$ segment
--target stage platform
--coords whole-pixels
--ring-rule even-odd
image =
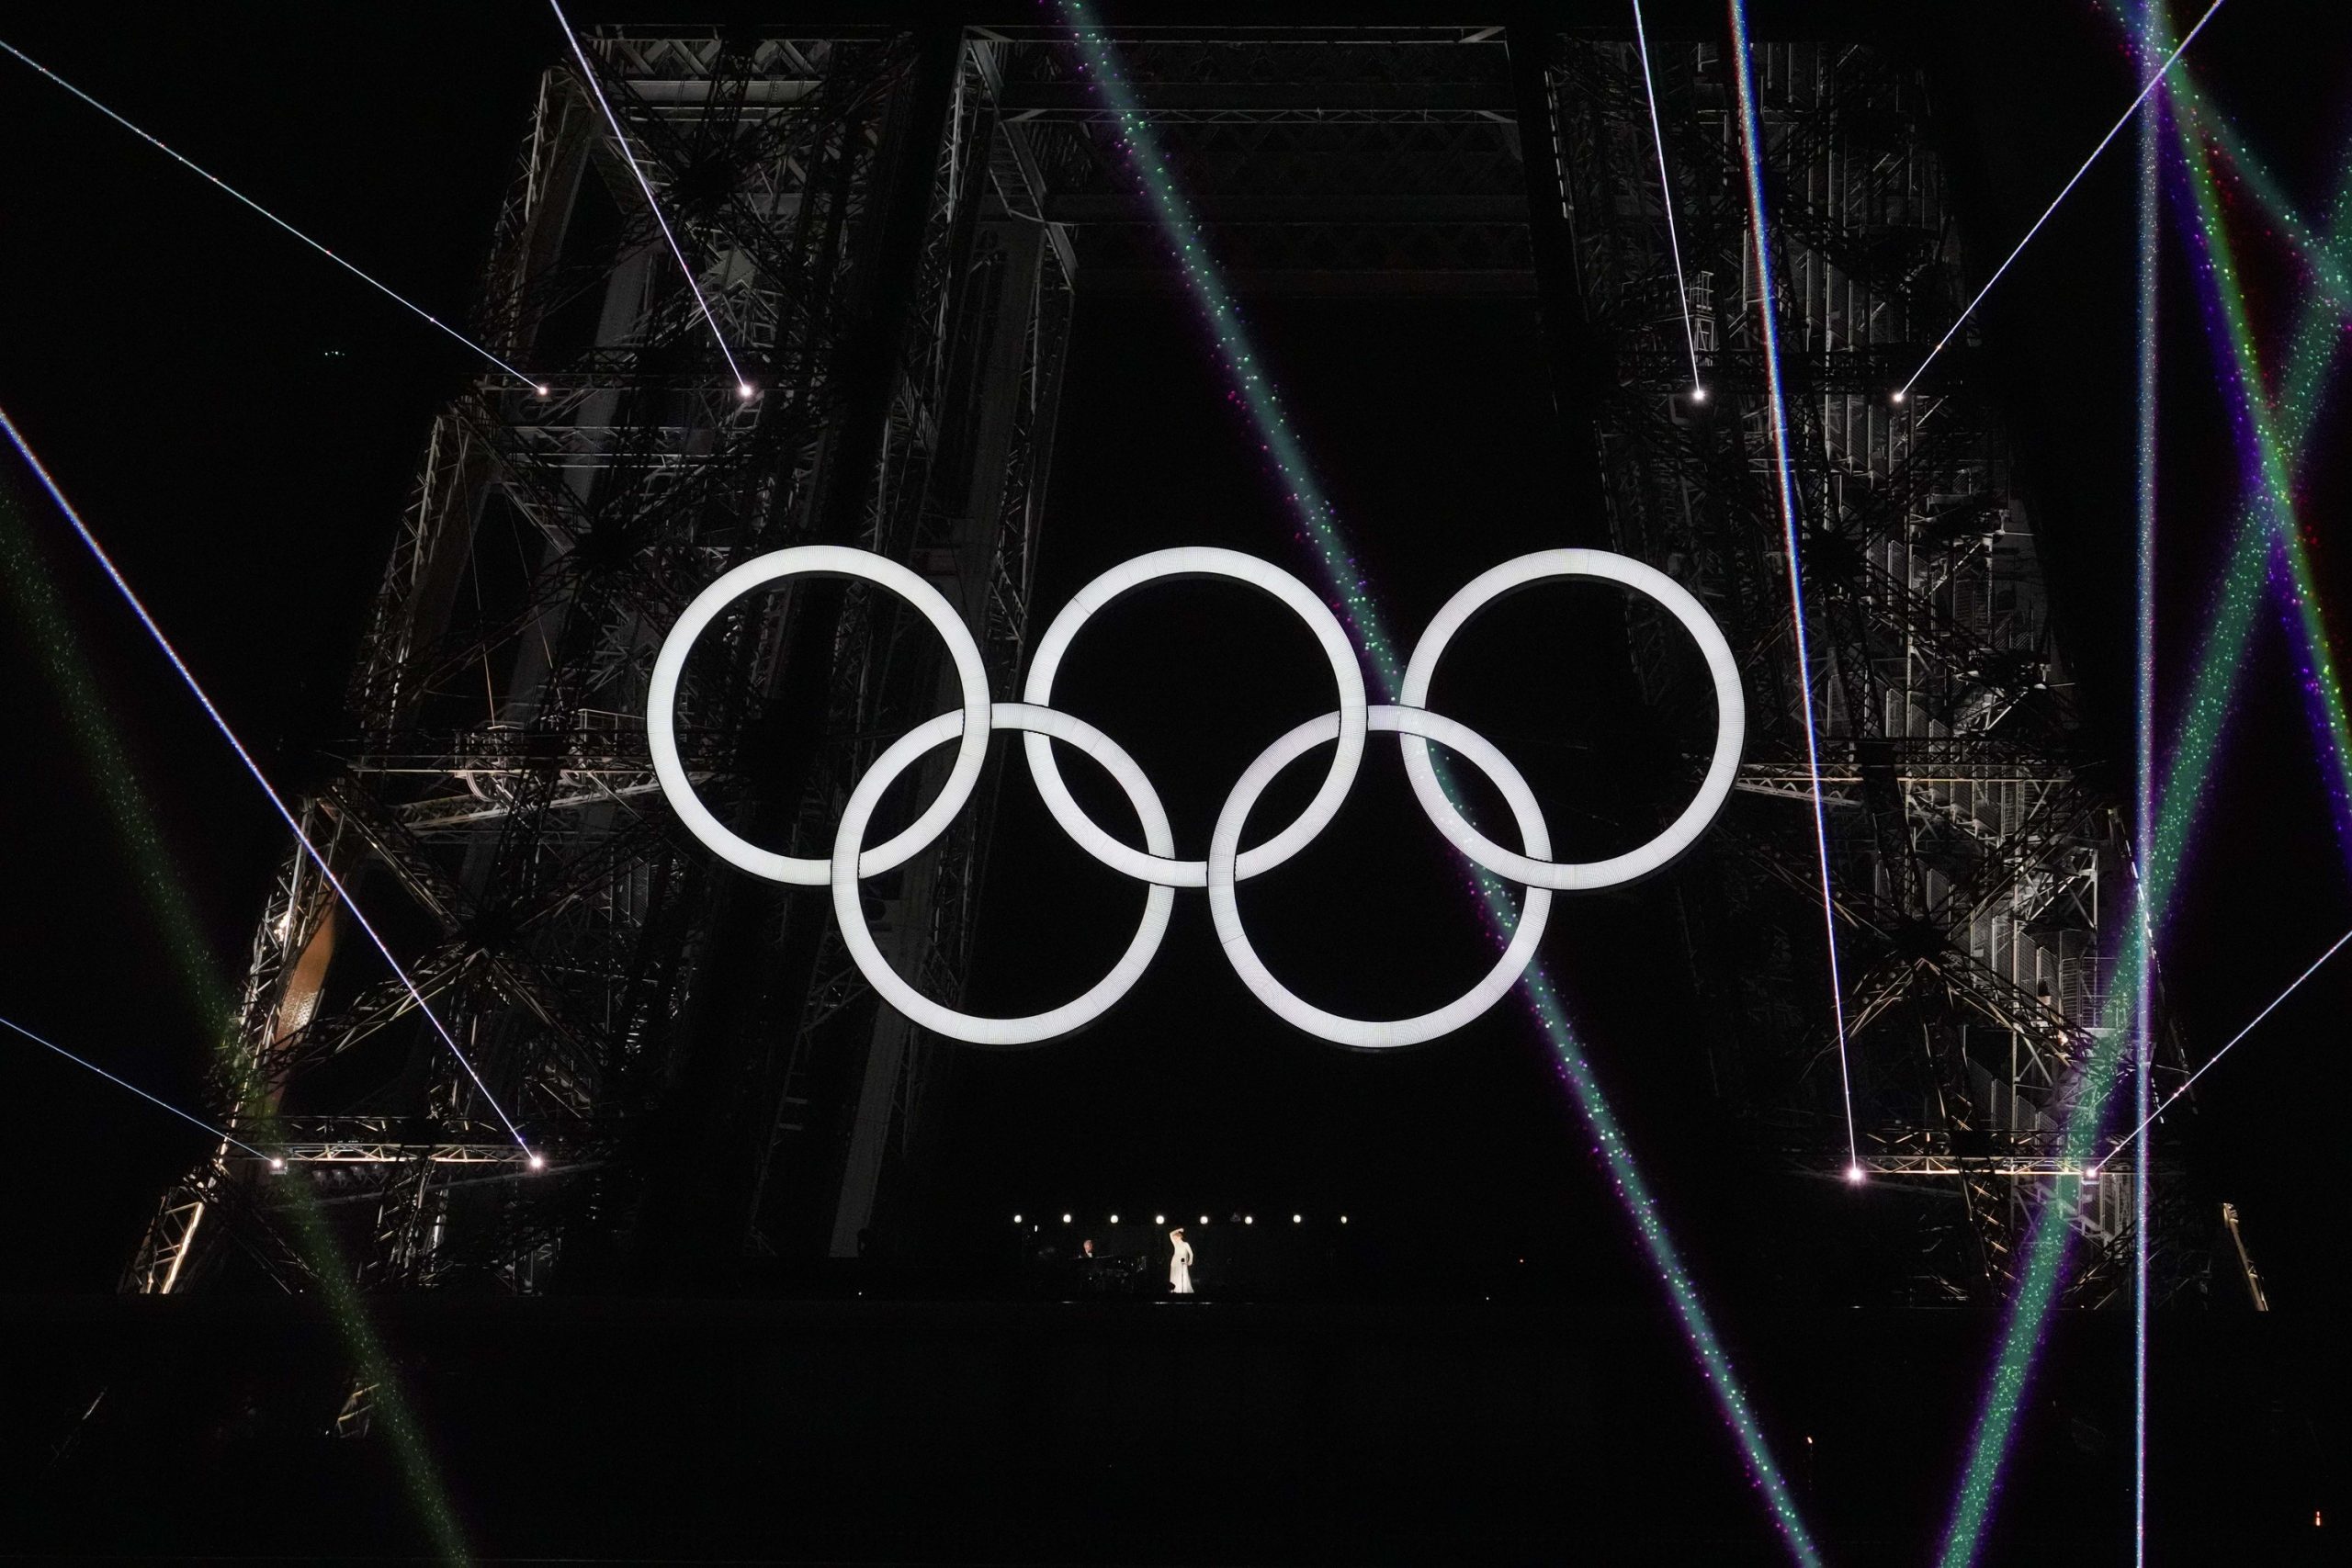
[[[835,1300],[389,1299],[370,1305],[399,1360],[447,1495],[479,1560],[929,1562],[1786,1562],[1687,1349],[1657,1323],[1544,1303],[893,1302]],[[330,1436],[347,1384],[340,1335],[311,1301],[104,1297],[0,1301],[7,1551],[28,1557],[423,1559],[433,1553],[381,1417],[364,1438]],[[1856,1314],[1753,1333],[1734,1349],[1792,1487],[1836,1563],[1922,1561],[1929,1555],[1993,1322],[1966,1314]],[[2212,1313],[2165,1322],[2158,1519],[2177,1561],[2321,1562],[2312,1512],[2340,1500],[2344,1357],[2322,1325]],[[2118,1315],[2062,1322],[1988,1562],[2108,1560],[2129,1500],[2129,1322]]]

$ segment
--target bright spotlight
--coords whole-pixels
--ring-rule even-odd
[[[552,392],[551,386],[545,384],[538,384],[534,389],[537,396],[543,399],[551,396]]]
[[[1706,402],[1709,393],[1703,386],[1694,386],[1690,395],[1692,401],[1702,403]]]
[[[1299,1214],[1295,1213],[1293,1217],[1295,1224],[1303,1223],[1303,1216]]]
[[[1210,1223],[1209,1216],[1202,1215],[1199,1223],[1204,1225]]]
[[[1109,1216],[1109,1223],[1114,1225],[1119,1223],[1119,1216],[1114,1213]]]
[[[529,1169],[536,1171],[545,1169],[547,1163],[546,1157],[543,1154],[534,1153],[529,1155],[526,1164]]]
[[[1072,1223],[1074,1217],[1069,1213],[1065,1213],[1062,1217],[1062,1222],[1066,1224]]]
[[[1897,389],[1891,395],[1891,401],[1898,405],[1903,404],[1906,400],[1906,392]]]
[[[271,1157],[268,1163],[270,1169],[274,1172],[281,1172],[286,1169],[287,1162],[283,1157]]]
[[[738,387],[739,395],[741,399],[748,400],[755,395],[755,388],[750,382],[741,382]]]
[[[1847,1181],[1850,1184],[1859,1185],[1865,1180],[1865,1170],[1858,1162],[1849,1165],[1845,1173]]]
[[[1023,1223],[1023,1215],[1019,1213],[1015,1213],[1012,1217],[1012,1222],[1017,1224]]]
[[[1155,1224],[1164,1224],[1167,1217],[1163,1214],[1156,1214],[1154,1222]]]
[[[1245,1216],[1244,1221],[1245,1224],[1254,1224],[1254,1216]]]
[[[1344,1225],[1349,1223],[1347,1215],[1343,1214],[1339,1217],[1340,1223]]]

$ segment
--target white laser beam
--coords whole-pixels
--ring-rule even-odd
[[[546,389],[532,377],[300,230],[14,46],[0,39],[0,49],[294,237],[460,344],[545,396]]]
[[[259,766],[131,586],[74,508],[4,408],[0,410],[0,425],[58,508],[141,623],[331,887],[382,957],[527,1158],[533,1151],[460,1046],[426,1001],[420,988],[397,958]]]
[[[1998,281],[2163,80],[2165,74],[2220,8],[2225,0],[2215,0],[2142,88],[2122,114],[2010,253],[1965,307],[1894,397],[1896,402],[1903,401],[1928,367],[1940,354]]]

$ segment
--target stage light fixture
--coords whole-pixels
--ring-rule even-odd
[[[1073,1219],[1072,1215],[1069,1213],[1065,1213],[1062,1217],[1062,1223],[1066,1224],[1071,1224]]]
[[[269,1162],[269,1168],[274,1172],[283,1172],[287,1167],[287,1161],[282,1157],[272,1157]]]
[[[1860,1185],[1865,1179],[1865,1170],[1858,1162],[1848,1166],[1845,1175],[1849,1184]]]
[[[1295,1224],[1303,1223],[1303,1216],[1298,1214],[1293,1215]]]
[[[1012,1217],[1013,1223],[1017,1224],[1023,1223],[1023,1215],[1019,1213],[1015,1213]]]
[[[534,389],[536,395],[540,398],[547,398],[552,396],[552,390],[550,386],[542,383]]]
[[[1202,1215],[1199,1222],[1203,1226],[1210,1223],[1209,1215]]]
[[[1118,1215],[1114,1213],[1109,1216],[1109,1223],[1114,1225],[1120,1223]]]
[[[543,1170],[548,1163],[545,1156],[537,1153],[533,1153],[528,1156],[526,1163],[529,1169],[536,1171]]]
[[[1244,1224],[1254,1224],[1254,1216],[1244,1216]]]
[[[1905,402],[1907,394],[1904,390],[1897,389],[1891,394],[1891,400],[1894,404],[1900,405]]]
[[[740,384],[738,389],[740,397],[745,400],[752,398],[755,394],[755,389],[752,384],[745,382]]]
[[[1340,1224],[1345,1224],[1349,1223],[1349,1219],[1347,1215],[1343,1214],[1339,1217]]]

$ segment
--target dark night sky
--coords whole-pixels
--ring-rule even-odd
[[[1,61],[1,397],[281,784],[311,775],[431,412],[475,368],[463,351],[14,63]],[[971,1214],[1053,1202],[1383,1209],[1413,1224],[1481,1227],[1578,1253],[1611,1290],[1646,1290],[1532,1033],[1509,1002],[1460,1038],[1395,1061],[1365,1061],[1290,1035],[1261,1014],[1215,957],[1204,908],[1181,900],[1174,935],[1130,1007],[1098,1032],[1027,1057],[960,1065],[945,1134]],[[104,28],[70,12],[12,15],[7,38],[438,311],[461,315],[537,73],[557,44],[537,7],[447,5],[120,12]],[[1557,479],[1529,306],[1266,303],[1251,316],[1402,641],[1476,570],[1547,541]],[[1984,313],[2069,645],[2109,755],[2129,754],[2131,167],[2118,155],[2089,178]],[[1080,311],[1040,593],[1048,609],[1102,566],[1162,543],[1225,542],[1307,570],[1188,313],[1175,301],[1094,299]],[[187,1104],[194,1098],[199,1039],[49,691],[11,634],[0,716],[19,748],[6,802],[14,898],[0,908],[0,1009]],[[2199,1061],[2352,920],[2344,872],[2277,618],[2267,616],[2168,953],[2165,982]],[[1091,633],[1064,704],[1127,740],[1196,844],[1227,781],[1266,740],[1327,705],[1304,636],[1238,592],[1188,587],[1134,604]],[[1329,1006],[1429,1005],[1480,963],[1476,929],[1393,764],[1372,767],[1334,831],[1260,901],[1276,967]],[[2327,1290],[2343,1223],[2329,1199],[2347,966],[2317,979],[2201,1088],[2195,1135],[2213,1192],[2239,1202],[2258,1258],[2284,1301]],[[34,527],[224,965],[233,972],[283,840],[274,820],[64,531],[37,506]],[[0,1041],[21,1147],[5,1284],[97,1290],[110,1283],[159,1185],[199,1149],[198,1136],[77,1070]],[[1545,949],[1703,1270],[1737,1242],[1707,1217],[1738,1173],[1713,1156],[1694,1042],[1655,981],[1663,898],[1563,899]],[[1974,244],[1997,258],[2124,101],[2128,73],[2086,6],[2007,8],[1941,64]],[[2204,79],[2301,193],[2332,179],[2352,20],[2329,6],[2229,7],[2198,45]],[[1122,942],[1138,897],[1062,846],[1022,787],[1007,788],[975,1005],[1032,1004],[1009,960],[1047,943],[1071,966]],[[2176,308],[2166,327],[2164,676],[2177,692],[2238,474],[2199,321]],[[1571,734],[1585,692],[1541,614],[1575,603],[1566,592],[1505,612],[1459,655],[1456,711],[1518,751],[1546,800],[1575,800],[1586,754],[1535,732]],[[2337,462],[2305,494],[2322,571],[2340,602],[2352,569],[2332,539],[2346,475]],[[2258,302],[2266,321],[2284,316],[2286,272]],[[1555,831],[1610,832],[1555,810]],[[1510,657],[1557,653],[1516,680]]]

